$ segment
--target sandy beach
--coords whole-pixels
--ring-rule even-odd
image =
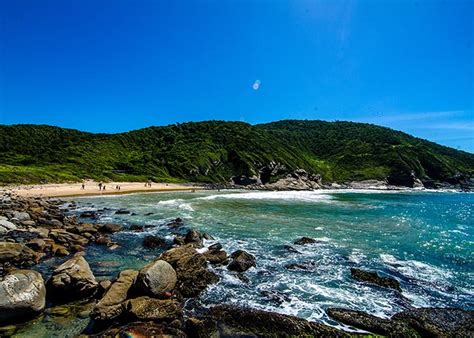
[[[7,191],[20,196],[29,197],[35,196],[42,197],[60,197],[77,196],[102,195],[123,194],[141,192],[157,192],[180,191],[190,191],[204,189],[201,187],[188,184],[162,183],[151,183],[151,187],[147,187],[144,182],[110,182],[104,183],[106,189],[99,191],[98,182],[92,181],[86,181],[83,190],[80,183],[45,184],[43,185],[13,185],[0,188],[0,191]],[[117,184],[120,186],[120,190],[116,189]]]

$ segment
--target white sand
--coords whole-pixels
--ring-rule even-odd
[[[178,191],[185,191],[202,190],[202,187],[188,184],[158,183],[151,183],[151,187],[146,187],[144,182],[104,182],[105,190],[100,190],[99,192],[98,182],[90,181],[85,181],[85,189],[81,189],[81,183],[48,184],[40,185],[13,185],[0,188],[0,190],[11,192],[20,196],[62,197],[68,196],[97,195],[122,194],[140,192],[155,192]],[[115,189],[117,185],[120,185],[120,190]]]

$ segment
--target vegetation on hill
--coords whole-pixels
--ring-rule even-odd
[[[404,176],[414,173],[417,177],[443,181],[459,173],[471,175],[474,171],[474,155],[412,137],[404,133],[373,125],[347,122],[299,121],[282,121],[254,126],[239,122],[209,121],[148,128],[119,134],[96,134],[49,126],[29,125],[0,126],[0,183],[29,183],[75,181],[87,178],[100,180],[137,181],[149,180],[175,182],[184,181],[207,182],[228,182],[232,176],[244,175],[249,176],[257,175],[263,167],[277,167],[275,179],[298,168],[321,174],[326,181],[339,181],[389,178],[395,183],[403,184]]]

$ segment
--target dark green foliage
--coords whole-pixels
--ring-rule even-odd
[[[29,125],[0,126],[0,183],[30,183],[71,181],[89,178],[100,180],[144,181],[150,179],[157,181],[168,181],[226,182],[234,175],[256,175],[259,169],[273,161],[286,166],[286,173],[300,167],[314,173],[320,173],[328,181],[360,180],[373,178],[380,179],[400,175],[411,175],[412,170],[418,177],[430,177],[434,179],[443,180],[459,172],[471,174],[474,169],[474,155],[445,147],[395,131],[373,125],[345,122],[301,121],[284,121],[254,126],[238,122],[209,121],[205,122],[177,124],[164,127],[152,127],[120,134],[95,134],[49,126]]]

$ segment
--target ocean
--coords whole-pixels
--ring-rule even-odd
[[[79,198],[72,199],[77,205],[76,213],[91,210],[101,210],[99,222],[113,222],[124,224],[126,230],[112,235],[120,247],[113,251],[100,246],[90,246],[85,254],[96,277],[102,279],[115,277],[119,271],[128,268],[138,269],[159,255],[161,251],[143,248],[142,241],[147,234],[165,237],[171,243],[174,235],[166,224],[175,217],[183,218],[186,229],[194,228],[214,236],[204,244],[221,243],[228,254],[241,248],[256,256],[257,266],[245,272],[243,277],[229,271],[224,267],[213,267],[221,281],[209,287],[200,298],[199,304],[207,307],[224,303],[257,308],[296,316],[336,326],[341,326],[328,318],[324,310],[330,307],[342,307],[365,311],[385,318],[410,307],[458,307],[466,309],[474,309],[474,194],[449,192],[344,190],[322,190],[318,191],[286,191],[282,192],[246,191],[152,193]],[[376,271],[381,275],[394,277],[401,282],[402,294],[355,281],[350,275],[351,266]],[[303,236],[315,238],[317,243],[305,245],[296,245],[292,243]],[[145,232],[134,232],[126,229],[133,224],[146,225]],[[58,262],[51,260],[41,266],[45,273]],[[307,269],[289,269],[285,266],[294,263],[303,264]],[[131,213],[119,216],[114,212],[123,208]],[[287,245],[292,246],[297,252],[288,251]]]

